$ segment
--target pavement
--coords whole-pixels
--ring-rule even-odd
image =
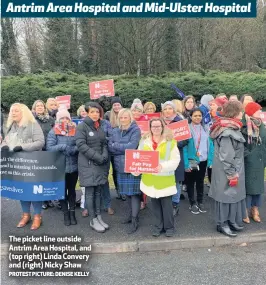
[[[127,234],[127,225],[122,225],[121,222],[127,211],[127,203],[115,198],[116,194],[113,190],[111,191],[112,199],[112,207],[115,211],[115,215],[111,216],[104,212],[102,214],[103,220],[110,225],[110,229],[102,234],[96,232],[91,229],[89,225],[89,217],[85,218],[81,216],[81,208],[76,208],[77,225],[66,227],[63,223],[63,214],[58,208],[50,208],[43,212],[43,223],[38,231],[31,231],[29,223],[25,228],[19,229],[16,227],[21,215],[21,209],[18,201],[1,198],[1,224],[2,254],[5,253],[8,245],[9,235],[23,236],[28,235],[34,235],[65,236],[78,235],[82,237],[84,243],[92,244],[93,253],[139,252],[143,252],[200,247],[208,247],[232,244],[233,243],[240,244],[246,242],[259,242],[266,241],[266,200],[265,196],[261,211],[261,215],[262,223],[259,224],[252,221],[250,225],[246,225],[244,231],[240,233],[236,239],[229,238],[217,232],[214,217],[214,209],[212,200],[207,195],[208,189],[206,186],[205,191],[205,206],[208,212],[197,215],[192,215],[188,209],[189,206],[187,198],[181,201],[179,214],[175,219],[176,235],[171,238],[166,238],[163,233],[158,239],[151,236],[152,225],[152,215],[150,202],[146,209],[140,212],[140,225],[138,231],[131,235]]]

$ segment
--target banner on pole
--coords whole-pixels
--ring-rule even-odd
[[[114,80],[112,79],[108,80],[104,80],[100,81],[92,82],[89,83],[89,87],[90,97],[92,100],[97,99],[103,96],[110,97],[115,96],[114,85]]]
[[[70,109],[71,101],[71,95],[64,95],[62,96],[58,96],[55,98],[59,105],[59,108],[63,106],[64,106],[68,109]]]
[[[38,151],[32,152],[17,152],[1,151],[1,196],[16,200],[29,201],[38,201],[57,200],[64,199],[65,191],[65,156],[59,152]]]

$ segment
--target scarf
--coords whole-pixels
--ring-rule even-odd
[[[172,117],[167,118],[165,117],[163,118],[165,122],[165,124],[169,125],[167,124],[169,124],[175,119],[176,115],[175,115]]]
[[[258,119],[256,119],[245,114],[245,116],[247,127],[248,140],[248,144],[251,144],[253,141],[254,138],[256,141],[255,143],[257,144],[261,142],[260,133],[260,132],[259,128],[262,122]]]
[[[49,121],[49,114],[37,114],[35,113],[36,120],[37,119],[41,121],[41,122],[45,123]]]
[[[227,129],[236,130],[240,130],[242,127],[243,126],[240,120],[234,118],[230,118],[220,117],[222,118],[218,118],[212,126],[210,130],[210,137],[213,139],[217,138],[221,133]]]

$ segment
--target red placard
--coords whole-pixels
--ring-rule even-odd
[[[70,109],[71,101],[71,95],[65,95],[61,96],[58,96],[55,98],[59,105],[59,107],[64,106],[68,109]]]
[[[56,123],[54,126],[54,131],[56,135],[67,136],[75,136],[76,130],[76,124],[74,123],[67,124],[65,123]]]
[[[126,150],[125,153],[125,172],[128,173],[158,173],[157,168],[159,164],[159,152],[157,151],[153,151],[133,150]]]
[[[159,113],[145,114],[144,115],[144,116],[146,120],[150,120],[154,118],[160,118],[161,116],[162,115],[158,112]]]
[[[103,96],[104,96],[108,97],[115,96],[114,87],[114,83],[113,79],[109,79],[111,80],[105,80],[93,82],[89,83],[89,86],[90,98],[94,100],[95,99],[97,99]]]
[[[141,131],[141,134],[142,136],[149,131],[149,121],[136,121],[136,122],[139,127]]]
[[[191,138],[191,134],[189,126],[187,120],[183,120],[181,121],[167,125],[167,128],[171,129],[173,131],[174,137],[175,140],[180,141],[186,140],[190,138]]]
[[[262,121],[266,126],[266,112],[261,112],[261,117]]]

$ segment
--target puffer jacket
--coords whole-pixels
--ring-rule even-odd
[[[109,149],[109,150],[114,157],[114,164],[115,170],[119,173],[124,173],[125,163],[125,150],[128,149],[137,149],[138,147],[141,136],[141,134],[140,130],[138,126],[135,122],[132,122],[130,126],[127,130],[122,130],[118,128],[113,129],[112,135],[109,139],[108,145]]]
[[[85,187],[103,185],[108,181],[109,161],[109,155],[108,153],[106,136],[104,130],[103,131],[105,122],[99,120],[100,126],[98,129],[95,128],[94,123],[89,117],[86,117],[83,122],[78,125],[76,135],[76,144],[78,148],[79,152],[78,161],[78,167],[80,183],[80,186]]]
[[[52,129],[48,134],[46,144],[46,150],[49,151],[61,151],[65,156],[66,162],[65,173],[70,173],[77,172],[78,170],[78,149],[75,143],[75,137],[56,135],[54,131],[54,129]]]

